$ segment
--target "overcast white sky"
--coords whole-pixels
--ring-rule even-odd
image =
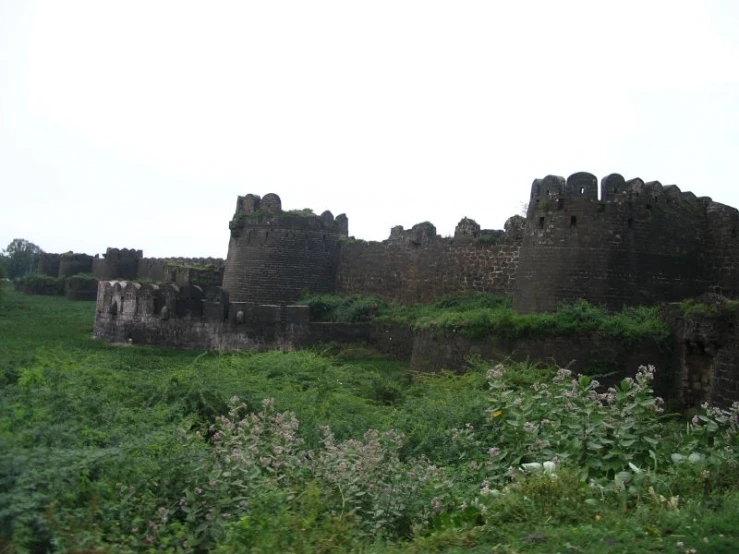
[[[351,235],[370,240],[384,240],[392,227],[430,220],[441,234],[451,234],[459,219],[468,215],[486,228],[501,228],[506,218],[520,211],[534,178],[586,170],[600,177],[612,172],[673,185],[739,207],[739,2],[662,0],[510,1],[334,1],[142,2],[0,0],[0,249],[17,237],[29,239],[48,251],[103,252],[107,246],[136,247],[149,256],[224,256],[237,195],[279,193],[285,209],[310,208],[348,214]]]

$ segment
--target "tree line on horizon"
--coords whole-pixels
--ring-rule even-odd
[[[40,257],[45,252],[39,246],[25,239],[17,238],[12,240],[4,250],[0,254],[0,278],[5,278],[14,279],[36,271]]]

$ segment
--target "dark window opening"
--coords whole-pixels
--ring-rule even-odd
[[[539,228],[543,230],[545,219],[544,217],[540,217],[539,220]]]
[[[628,218],[627,224],[629,229],[633,229],[633,218]]]
[[[597,210],[600,214],[601,213],[605,212],[605,203],[599,203],[598,206]]]
[[[571,216],[570,221],[570,227],[576,227],[577,225],[577,220],[576,216]]]
[[[652,210],[652,206],[651,204],[647,204],[646,207],[646,209],[650,211]]]
[[[737,236],[737,230],[736,228],[732,228],[731,232],[731,236],[732,238],[736,238]]]
[[[564,200],[561,198],[560,197],[557,201],[557,208],[558,210],[562,210],[564,207]]]

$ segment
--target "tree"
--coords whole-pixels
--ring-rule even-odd
[[[3,254],[7,276],[12,279],[35,271],[38,265],[40,255],[44,252],[39,246],[24,239],[14,239],[1,254]]]

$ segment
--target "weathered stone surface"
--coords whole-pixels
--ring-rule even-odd
[[[260,209],[250,211],[248,195],[237,204],[238,209],[229,226],[231,230],[228,254],[223,277],[223,286],[229,293],[233,302],[252,302],[264,304],[294,302],[306,288],[314,292],[334,292],[340,241],[347,237],[347,219],[343,214],[335,218],[329,211],[320,216],[302,212],[282,212],[279,196],[268,193],[259,203]]]
[[[626,181],[618,174],[608,175],[601,183],[601,200],[596,196],[594,175],[579,172],[566,180],[550,176],[533,184],[513,298],[515,308],[522,312],[552,311],[560,304],[582,298],[615,310],[630,305],[652,304],[692,297],[715,287],[734,297],[739,291],[739,241],[736,236],[739,225],[739,211],[708,200],[699,200],[673,186],[664,187],[657,181],[646,183],[639,178]]]

